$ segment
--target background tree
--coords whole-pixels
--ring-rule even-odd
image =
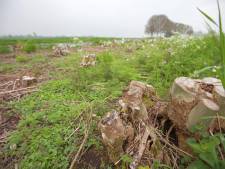
[[[148,34],[152,34],[150,35],[157,34],[161,34],[161,33],[165,35],[165,36],[169,36],[176,32],[183,34],[193,34],[193,28],[191,26],[180,23],[176,23],[172,21],[165,15],[153,15],[149,20],[145,28],[145,33]]]

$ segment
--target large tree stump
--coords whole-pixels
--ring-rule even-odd
[[[176,125],[179,147],[186,147],[186,139],[190,136],[189,129],[198,124],[201,124],[209,128],[214,125],[211,124],[216,121],[209,117],[215,117],[219,113],[224,116],[225,91],[220,80],[215,78],[205,78],[201,80],[197,79],[193,79],[185,77],[178,77],[174,82],[172,86],[170,94],[171,94],[171,102],[170,109],[168,113],[168,116],[172,122]]]
[[[214,116],[218,113],[224,113],[225,96],[225,92],[222,85],[221,81],[217,79],[213,78],[205,78],[202,80],[197,80],[189,78],[182,77],[175,79],[175,80],[171,89],[171,108],[169,112],[169,117],[179,129],[184,130],[189,129],[201,121],[203,117],[210,116]],[[210,121],[207,124],[209,125]]]
[[[197,96],[195,92],[196,85],[194,81],[191,79],[184,77],[176,78],[172,86],[171,91],[171,109],[168,113],[169,118],[170,118],[177,127],[181,129],[186,128],[186,123],[188,116],[189,113],[196,103],[197,102],[196,99]]]
[[[144,154],[146,154],[146,150],[151,149],[153,153],[149,158],[162,160],[162,158],[159,158],[163,146],[161,144],[160,140],[157,136],[157,127],[158,123],[156,124],[157,117],[164,113],[167,107],[165,103],[160,103],[154,89],[151,85],[136,81],[132,81],[129,85],[124,91],[122,98],[119,102],[121,107],[119,113],[113,112],[107,115],[100,123],[100,129],[102,134],[103,142],[106,146],[109,153],[110,159],[114,162],[120,158],[122,154],[127,153],[133,157],[133,161],[130,165],[130,169],[136,169],[138,166]]]

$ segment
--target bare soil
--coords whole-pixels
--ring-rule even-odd
[[[105,164],[105,162],[109,163],[109,159],[107,158],[108,156],[106,151],[102,151],[102,150],[100,151],[93,147],[93,148],[90,149],[83,154],[79,162],[76,167],[76,168],[83,169],[100,169],[102,168],[101,165],[104,161]]]

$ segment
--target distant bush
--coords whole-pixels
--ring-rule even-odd
[[[37,49],[35,44],[31,42],[29,42],[25,43],[25,45],[23,47],[23,51],[28,52],[26,53],[31,53],[36,51],[36,49]]]
[[[9,46],[0,46],[0,53],[2,53],[3,54],[12,52]]]
[[[16,61],[22,63],[28,62],[30,59],[29,57],[25,56],[16,56]]]

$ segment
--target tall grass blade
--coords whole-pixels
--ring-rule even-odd
[[[223,85],[225,88],[225,39],[223,31],[222,18],[220,6],[219,1],[217,0],[218,9],[219,15],[219,24],[220,40],[220,49],[222,69],[222,79]]]
[[[219,15],[219,25],[217,24],[215,20],[206,13],[200,9],[198,8],[197,8],[202,15],[206,17],[208,20],[219,28],[219,43],[218,41],[220,51],[221,63],[222,72],[221,73],[221,78],[223,85],[224,89],[225,87],[225,36],[223,32],[222,19],[221,11],[220,7],[219,0],[217,0],[218,11]],[[211,30],[211,26],[208,24],[207,24],[209,27]]]
[[[218,26],[218,25],[215,20],[203,11],[201,9],[197,8],[198,9],[201,14],[202,12],[202,16],[203,15],[210,21],[215,25]]]

